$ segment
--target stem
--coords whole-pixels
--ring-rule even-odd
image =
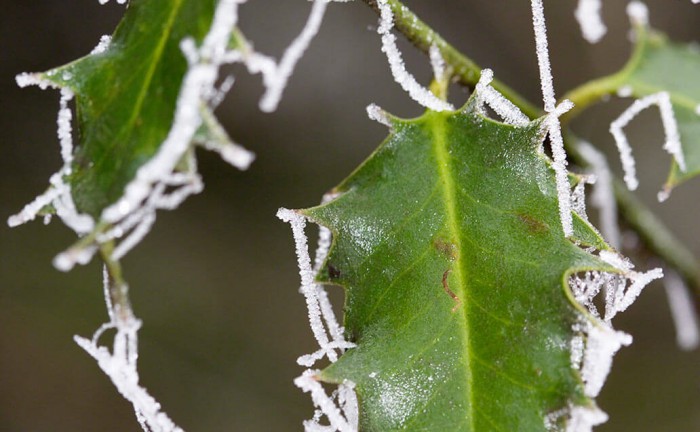
[[[619,180],[615,179],[614,190],[621,216],[636,230],[647,248],[658,255],[679,272],[687,282],[695,301],[695,307],[700,312],[700,266],[696,257],[666,226],[652,211],[623,186]],[[440,51],[454,81],[473,89],[478,82],[482,69],[473,61],[458,51],[398,0],[386,0],[393,12],[395,28],[407,38],[413,45],[428,55],[431,45],[436,45]],[[645,26],[635,26],[635,32],[637,39],[633,53],[627,64],[617,73],[588,82],[568,92],[563,99],[568,99],[575,103],[575,108],[565,115],[562,121],[563,126],[579,113],[605,96],[616,93],[639,64],[650,38],[653,34]],[[533,119],[541,116],[543,112],[514,90],[499,81],[493,80],[492,86],[515,104],[528,116]],[[570,137],[567,141],[567,149],[573,161],[584,168],[588,165],[572,143],[577,139]],[[362,0],[378,13],[379,9],[376,0]]]
[[[450,66],[449,71],[451,80],[473,89],[479,81],[482,68],[473,61],[458,51],[398,0],[386,0],[394,15],[394,26],[401,33],[417,48],[428,55],[431,46],[437,46],[446,64]],[[490,85],[497,90],[517,106],[526,115],[532,119],[539,117],[543,112],[528,101],[517,92],[495,78]],[[378,13],[379,9],[376,0],[362,0]]]
[[[124,322],[128,322],[133,316],[128,293],[128,285],[124,279],[120,262],[112,258],[112,254],[114,247],[114,241],[110,241],[100,245],[100,255],[106,267],[110,280],[110,297],[113,309],[118,316],[116,318]]]

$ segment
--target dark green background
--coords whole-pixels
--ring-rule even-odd
[[[371,101],[404,118],[420,112],[393,81],[379,47],[375,14],[358,2],[331,5],[320,35],[302,61],[276,114],[262,114],[257,108],[261,80],[235,67],[239,80],[218,112],[233,138],[259,155],[249,172],[240,173],[211,154],[200,153],[201,169],[207,186],[205,192],[188,200],[178,211],[160,213],[153,232],[124,260],[135,310],[142,319],[140,368],[143,383],[181,426],[189,431],[301,431],[301,420],[312,415],[311,401],[290,382],[303,370],[294,363],[297,356],[315,349],[307,323],[303,299],[297,292],[298,283],[290,229],[274,217],[277,207],[309,207],[360,163],[386,135],[384,127],[366,119],[364,108]],[[0,431],[138,431],[132,411],[91,359],[72,342],[72,334],[89,335],[106,319],[101,293],[99,265],[93,264],[64,274],[52,269],[51,258],[74,240],[74,235],[57,221],[46,227],[39,222],[12,230],[0,224]],[[2,0],[0,19],[0,219],[5,219],[46,188],[48,177],[61,166],[55,130],[57,92],[15,88],[13,76],[22,71],[42,71],[84,55],[117,24],[123,5],[99,6],[97,0]],[[613,372],[598,402],[612,418],[600,431],[700,431],[700,354],[678,351],[662,286],[655,283],[615,325],[635,336],[635,343],[617,355]],[[405,2],[459,48],[531,99],[540,100],[528,1],[416,0]],[[574,0],[546,2],[558,95],[587,79],[611,72],[624,63],[629,52],[624,2],[608,2],[604,9],[611,32],[601,44],[592,47],[583,41],[573,17]],[[697,232],[699,180],[680,187],[663,207],[655,202],[655,194],[665,178],[670,158],[663,152],[660,119],[651,111],[633,125],[631,139],[642,172],[640,196],[659,211],[675,231],[700,255],[700,236]],[[261,51],[278,55],[301,27],[310,7],[305,0],[253,0],[242,8],[242,27]],[[700,8],[685,0],[650,0],[653,23],[681,41],[700,38]],[[575,130],[612,154],[613,143],[606,126],[630,101],[613,101],[595,108],[575,122]],[[409,66],[423,83],[430,77],[425,59],[403,44]],[[460,104],[467,96],[456,88],[452,100]],[[640,269],[656,265],[639,256]]]

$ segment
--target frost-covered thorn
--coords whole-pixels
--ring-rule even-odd
[[[97,246],[92,245],[77,247],[72,247],[56,256],[53,260],[54,267],[59,270],[65,272],[70,271],[76,264],[85,265],[90,262],[97,250]]]
[[[635,25],[648,26],[649,22],[649,12],[647,7],[644,3],[640,1],[635,0],[630,2],[627,6],[626,10],[631,22]]]
[[[390,5],[387,0],[377,0],[377,5],[380,11],[380,17],[377,32],[381,37],[382,43],[382,51],[386,54],[394,80],[409,94],[409,96],[421,105],[435,111],[453,111],[454,107],[450,104],[440,99],[427,89],[419,84],[413,76],[406,70],[402,55],[396,43],[396,38],[391,32],[394,26],[394,16]]]
[[[675,271],[671,270],[667,270],[666,275],[663,279],[670,309],[676,330],[676,338],[678,346],[684,350],[694,350],[700,346],[700,322],[688,289],[680,275]]]
[[[366,107],[367,114],[370,119],[382,124],[390,128],[393,127],[389,114],[377,105],[373,103]]]
[[[579,0],[575,15],[581,27],[584,38],[590,43],[594,44],[600,41],[606,33],[607,29],[602,19],[602,0]]]
[[[111,42],[111,35],[102,35],[98,43],[93,49],[90,53],[90,54],[94,55],[103,53],[104,52],[108,49]]]
[[[32,85],[37,86],[41,89],[44,90],[48,88],[58,88],[58,86],[52,82],[42,78],[40,74],[34,73],[25,73],[27,72],[16,75],[15,79],[17,84],[20,88],[24,88]]]

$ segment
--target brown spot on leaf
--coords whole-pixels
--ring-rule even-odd
[[[454,300],[456,304],[451,311],[453,314],[458,308],[461,304],[461,301],[455,293],[449,288],[448,279],[449,274],[451,270],[449,269],[443,273],[442,282],[443,288],[448,295]]]
[[[437,238],[433,241],[433,245],[437,251],[447,258],[448,260],[453,261],[457,258],[458,253],[456,245],[452,242],[445,240],[441,238]]]
[[[531,234],[540,234],[545,232],[549,230],[549,226],[545,223],[537,219],[530,215],[523,213],[518,213],[517,216],[519,220],[523,223]]]

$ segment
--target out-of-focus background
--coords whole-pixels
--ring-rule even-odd
[[[331,5],[321,31],[297,69],[276,114],[262,114],[256,107],[261,92],[260,79],[236,68],[238,81],[217,113],[234,139],[257,153],[257,160],[247,172],[236,171],[211,153],[199,153],[206,190],[173,212],[161,212],[152,232],[124,261],[135,311],[145,322],[140,335],[140,368],[143,384],[162,402],[166,411],[187,431],[294,431],[312,414],[311,400],[291,383],[302,370],[294,363],[298,355],[314,350],[303,299],[297,292],[298,278],[290,229],[274,217],[277,207],[301,208],[317,203],[322,194],[348,175],[385,137],[386,128],[366,119],[365,108],[371,101],[402,117],[417,115],[421,111],[392,80],[376,34],[376,16],[363,2]],[[0,223],[0,431],[138,431],[131,409],[93,362],[72,340],[74,334],[89,336],[105,319],[99,266],[94,263],[65,274],[53,269],[51,259],[76,239],[59,221],[44,227],[40,221],[11,230]],[[16,88],[13,77],[19,72],[47,70],[88,53],[103,34],[111,33],[124,9],[113,2],[101,7],[96,0],[2,0],[0,25],[0,219],[4,220],[45,189],[50,175],[61,166],[55,128],[58,92]],[[662,285],[652,284],[633,307],[616,321],[618,327],[633,334],[636,342],[616,356],[614,368],[598,403],[612,418],[600,431],[700,431],[700,354],[678,350]],[[540,99],[528,1],[409,0],[405,2],[456,46],[534,101]],[[601,44],[592,46],[583,41],[573,15],[575,0],[546,2],[556,88],[559,94],[586,80],[617,70],[626,61],[629,49],[625,2],[605,2],[605,19],[611,31]],[[700,235],[697,231],[699,180],[679,188],[664,206],[654,202],[671,160],[663,151],[659,116],[651,111],[633,124],[630,136],[642,171],[640,196],[659,212],[695,253],[700,255]],[[301,28],[311,6],[304,0],[252,0],[242,8],[241,26],[260,51],[278,56]],[[686,0],[649,0],[652,23],[683,42],[700,38],[700,7]],[[631,102],[612,100],[593,109],[575,122],[575,130],[613,155],[614,146],[606,125]],[[406,62],[423,83],[430,78],[426,59],[404,43]],[[460,104],[468,95],[456,87],[452,99]],[[342,302],[342,291],[333,289],[334,300]],[[640,269],[656,264],[640,259]]]

